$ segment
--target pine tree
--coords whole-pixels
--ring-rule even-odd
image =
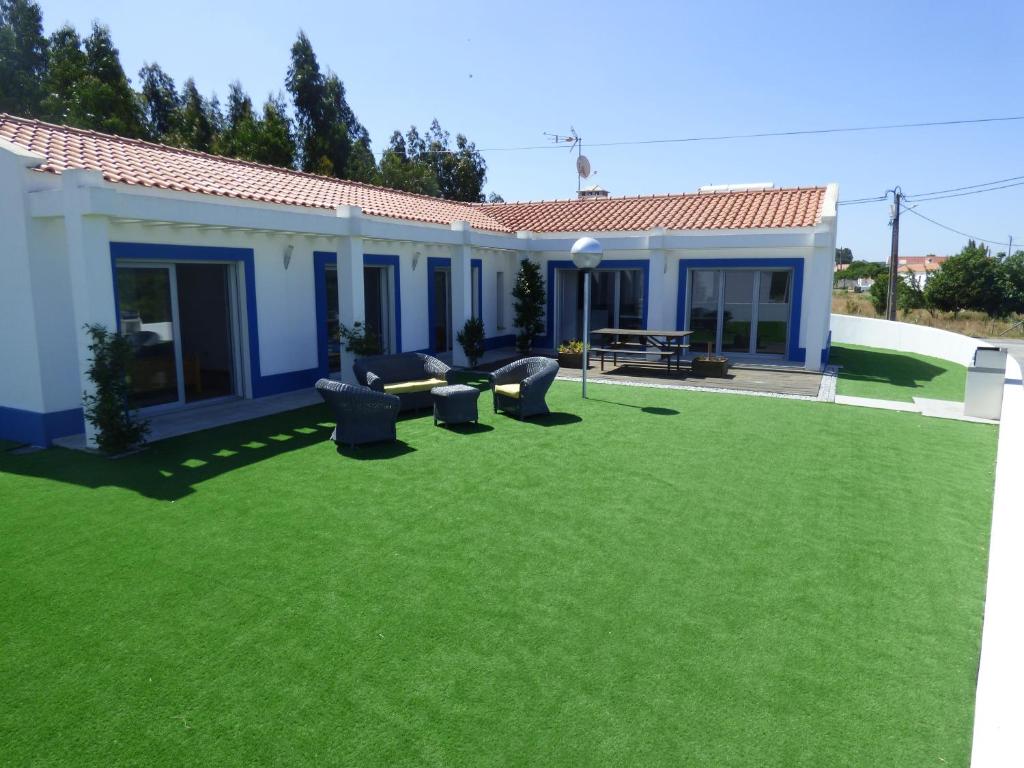
[[[251,159],[257,162],[288,168],[294,167],[296,147],[292,124],[287,112],[287,108],[282,95],[268,97],[263,107],[263,115],[257,126],[257,133]]]
[[[88,127],[80,103],[80,96],[83,83],[87,76],[87,62],[78,33],[71,25],[64,25],[52,33],[48,42],[49,58],[47,72],[44,84],[43,112],[50,121],[82,127]]]
[[[177,119],[178,127],[174,142],[180,146],[208,153],[211,149],[216,135],[215,119],[210,104],[199,92],[193,79],[189,77],[184,84],[181,99],[181,105]]]
[[[166,141],[176,130],[178,114],[181,104],[173,80],[157,63],[144,65],[139,72],[144,117],[148,136],[155,141]]]
[[[79,103],[81,109],[80,118],[89,128],[128,137],[143,137],[145,133],[140,105],[120,62],[119,53],[113,43],[109,28],[98,23],[94,23],[90,34],[84,41],[86,60],[86,77],[80,82]]]
[[[43,34],[41,10],[37,4],[28,0],[0,0],[0,111],[31,117],[43,115],[44,82],[47,63],[47,41]]]

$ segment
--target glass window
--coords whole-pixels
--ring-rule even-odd
[[[496,323],[498,329],[505,329],[505,301],[504,278],[504,273],[500,271],[496,273]]]
[[[475,265],[471,267],[471,316],[474,318],[481,318],[480,278],[481,274],[479,266]]]
[[[175,325],[173,316],[171,286],[171,272],[170,268],[118,267],[116,271],[121,332],[131,343],[134,355],[130,371],[130,406],[138,408],[175,402],[179,400]]]
[[[618,327],[628,329],[639,329],[643,327],[643,271],[638,269],[620,270],[619,277],[619,312]]]

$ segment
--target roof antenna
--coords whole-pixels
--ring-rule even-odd
[[[586,156],[582,155],[582,137],[580,137],[571,125],[569,135],[546,132],[543,135],[547,136],[554,144],[568,144],[570,153],[575,149],[577,153],[576,167],[577,173],[577,197],[579,197],[582,180],[591,176],[591,165],[589,160]]]

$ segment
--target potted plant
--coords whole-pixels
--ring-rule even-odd
[[[84,326],[91,340],[89,350],[92,355],[87,374],[94,387],[94,391],[83,395],[84,417],[95,427],[97,444],[101,452],[115,457],[132,451],[144,443],[149,430],[149,422],[139,419],[129,406],[129,397],[131,389],[130,367],[134,359],[134,351],[129,340],[121,334],[110,331],[101,324]]]
[[[558,352],[558,362],[561,367],[568,368],[582,369],[583,359],[583,344],[581,340],[565,340],[559,345]]]
[[[457,338],[469,362],[469,368],[475,368],[485,350],[485,331],[482,319],[478,318],[470,318],[466,322],[462,330],[458,332]]]
[[[729,361],[726,357],[713,354],[713,346],[710,341],[707,346],[707,350],[706,354],[693,358],[691,362],[691,369],[694,374],[706,377],[711,377],[724,378],[727,374],[729,366]]]
[[[521,263],[512,292],[514,300],[515,324],[520,330],[516,342],[518,351],[525,354],[531,351],[534,337],[543,329],[542,320],[545,309],[546,295],[539,265],[525,258]]]
[[[380,342],[376,335],[371,331],[360,321],[356,321],[351,328],[343,324],[338,325],[340,338],[344,344],[345,350],[360,357],[375,355],[381,351]]]

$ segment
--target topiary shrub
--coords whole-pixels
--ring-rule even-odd
[[[525,353],[531,351],[533,339],[543,328],[542,321],[545,309],[546,295],[539,265],[527,259],[521,262],[512,293],[514,299],[515,325],[520,329],[516,344],[518,351]]]
[[[134,351],[127,338],[98,324],[84,326],[91,339],[89,350],[92,356],[87,373],[95,388],[93,394],[83,393],[84,416],[96,430],[96,439],[100,450],[108,454],[118,454],[132,449],[143,443],[149,431],[148,421],[138,419],[129,406],[130,384],[130,366],[134,358]]]
[[[457,338],[469,362],[471,368],[475,368],[479,360],[483,356],[485,349],[485,331],[482,319],[478,318],[470,318],[466,322],[462,330],[458,332]]]

